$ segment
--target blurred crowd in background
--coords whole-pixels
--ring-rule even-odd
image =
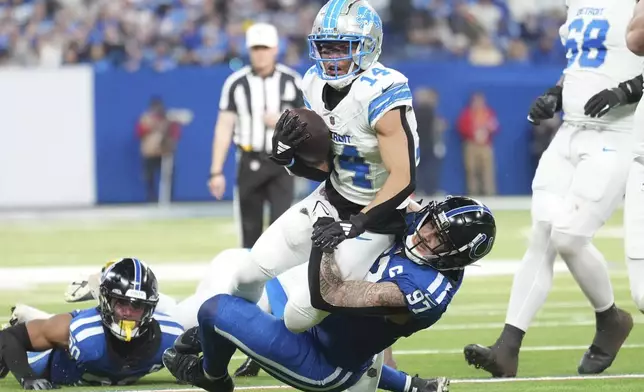
[[[206,66],[244,60],[247,54],[244,43],[244,30],[254,22],[269,22],[277,25],[281,33],[280,58],[287,65],[297,67],[309,63],[306,37],[324,0],[0,0],[0,65],[57,67],[65,64],[90,63],[99,71],[121,68],[130,71],[148,68],[161,72],[184,66]],[[467,61],[476,65],[493,66],[505,63],[565,65],[565,53],[558,36],[559,27],[565,20],[565,0],[369,0],[383,18],[385,32],[382,61],[387,62],[408,58],[432,60]]]

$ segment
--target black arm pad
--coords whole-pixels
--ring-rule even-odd
[[[315,181],[320,182],[325,181],[329,176],[331,174],[313,167],[309,166],[295,158],[294,163],[291,167],[287,167],[294,175]]]
[[[37,376],[32,369],[29,364],[27,355],[27,351],[33,351],[33,349],[26,326],[23,322],[0,331],[0,358],[19,381],[25,379],[35,379]]]
[[[312,246],[310,256],[308,270],[310,295],[311,297],[311,303],[314,308],[332,313],[336,313],[355,316],[383,316],[407,314],[410,311],[405,307],[364,307],[360,308],[354,307],[339,307],[332,305],[325,301],[321,294],[320,287],[320,270],[322,258],[322,250],[318,247]]]
[[[638,75],[637,77],[621,83],[617,86],[626,94],[626,101],[625,103],[629,104],[638,103],[643,96],[644,84],[644,78],[642,75]]]
[[[412,194],[416,187],[416,151],[415,144],[412,132],[406,117],[407,107],[399,107],[400,117],[403,128],[407,138],[407,146],[409,159],[410,181],[408,185],[390,199],[385,201],[366,212],[366,222],[364,222],[364,227],[372,227],[377,225],[381,222],[386,222],[388,216]]]

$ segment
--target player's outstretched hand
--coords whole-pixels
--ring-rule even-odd
[[[31,379],[27,380],[23,379],[21,382],[23,389],[28,390],[44,390],[59,389],[60,387],[56,385],[45,379]]]
[[[589,99],[584,108],[585,112],[585,115],[595,118],[601,117],[608,113],[611,109],[621,105],[622,102],[625,101],[626,97],[625,93],[619,88],[613,89],[606,89],[599,92]]]
[[[313,227],[312,240],[316,246],[321,248],[323,252],[330,253],[344,240],[357,237],[365,231],[364,226],[364,222],[366,219],[366,215],[362,213],[357,215],[351,216],[349,220],[339,221],[323,221],[323,218],[317,220]]]
[[[270,159],[282,166],[292,165],[295,151],[302,142],[311,137],[310,133],[306,129],[307,124],[301,120],[295,112],[287,109],[280,117],[275,127],[272,139],[272,153]]]

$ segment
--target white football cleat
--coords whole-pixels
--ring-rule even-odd
[[[79,281],[74,281],[68,285],[64,295],[65,302],[72,303],[86,301],[93,299],[93,296],[89,286],[89,282],[86,280]]]
[[[47,319],[53,316],[53,314],[48,313],[36,308],[23,304],[17,304],[11,308],[11,316],[8,324],[12,326],[18,323],[27,322],[37,319]]]
[[[88,301],[97,298],[100,284],[100,279],[101,273],[93,274],[84,279],[82,278],[75,280],[67,286],[64,296],[65,301],[69,303]]]

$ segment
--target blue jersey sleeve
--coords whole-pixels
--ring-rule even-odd
[[[81,311],[76,311],[72,313],[73,318],[70,324],[69,353],[79,364],[89,363],[102,357],[105,353],[106,344],[101,316],[95,308]]]
[[[454,294],[458,287],[454,287],[448,278],[438,271],[430,267],[418,265],[410,261],[399,256],[395,256],[390,262],[387,270],[381,281],[388,281],[396,284],[404,295],[406,304],[409,310],[415,315],[421,317],[426,314],[438,312],[442,313],[450,302]]]
[[[161,333],[161,344],[158,356],[158,364],[160,367],[153,366],[151,372],[159,370],[163,366],[161,360],[163,352],[168,348],[171,348],[176,340],[184,331],[183,326],[170,316],[159,312],[155,312],[153,317],[158,322]]]
[[[153,317],[159,324],[161,331],[164,336],[168,336],[175,339],[183,333],[184,329],[182,325],[169,315],[159,312],[155,312]]]

